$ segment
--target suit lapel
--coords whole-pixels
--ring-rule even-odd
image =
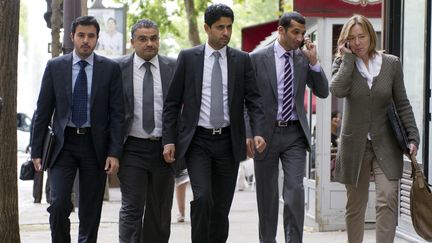
[[[72,51],[71,53],[66,55],[61,64],[62,66],[58,69],[61,70],[66,70],[65,76],[63,76],[68,78],[62,79],[60,79],[65,81],[64,87],[66,88],[66,93],[67,101],[69,102],[68,105],[70,108],[72,105],[72,80],[72,64],[73,60]]]
[[[165,100],[168,90],[168,88],[172,72],[171,68],[169,65],[169,64],[165,58],[159,55],[158,54],[159,64],[160,74],[161,78],[162,88],[163,97]]]
[[[274,50],[274,45],[270,45],[272,46],[268,47],[266,52],[264,58],[263,62],[266,70],[269,77],[270,84],[275,98],[277,101],[278,96],[277,89],[277,81],[276,68]]]
[[[202,45],[196,48],[194,55],[195,61],[192,63],[194,63],[196,68],[194,73],[195,73],[194,77],[196,93],[196,96],[195,96],[197,104],[201,104],[202,87],[203,79],[204,58],[204,45]]]
[[[103,67],[103,61],[98,55],[94,54],[94,63],[92,79],[90,101],[90,106],[92,109],[96,95],[97,89],[98,91],[99,82],[98,77],[99,79],[102,75],[101,70],[100,68]]]
[[[298,97],[298,89],[302,84],[298,83],[305,79],[299,78],[301,77],[302,63],[302,57],[296,50],[292,53],[294,53],[294,59],[293,57],[294,67],[294,96],[297,97]]]
[[[123,91],[126,97],[127,103],[126,105],[131,109],[129,110],[133,110],[134,106],[134,102],[133,101],[134,97],[133,92],[133,60],[134,54],[131,54],[131,55],[127,57],[121,65],[123,65],[122,68],[122,75],[123,81],[125,85],[123,86],[124,90],[125,91]]]
[[[235,69],[236,65],[235,58],[236,58],[235,53],[232,49],[227,46],[227,50],[226,48],[227,54],[227,67],[228,77],[227,81],[228,89],[228,102],[230,108],[234,92],[235,82]]]

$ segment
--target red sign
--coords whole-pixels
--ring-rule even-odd
[[[309,17],[350,17],[354,14],[360,14],[369,17],[380,18],[382,14],[381,10],[382,6],[381,1],[373,0],[310,0],[294,0],[294,10],[300,13],[304,16]]]

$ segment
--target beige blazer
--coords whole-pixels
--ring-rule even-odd
[[[372,144],[379,166],[389,180],[401,179],[403,167],[403,154],[392,131],[387,114],[387,109],[390,103],[394,101],[399,115],[407,131],[409,142],[418,146],[420,139],[413,112],[406,94],[401,63],[398,57],[382,53],[382,65],[379,75],[374,78],[371,90],[366,79],[362,77],[355,64],[356,56],[349,53],[340,58],[336,58],[333,64],[332,79],[330,90],[337,98],[344,98],[344,106],[340,142],[336,160],[336,168],[335,177],[336,181],[346,184],[357,185],[359,174],[367,140],[367,134],[370,133]]]

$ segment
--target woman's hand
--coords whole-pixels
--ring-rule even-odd
[[[353,53],[349,47],[349,43],[347,40],[344,44],[339,46],[338,48],[341,54],[349,53]]]
[[[417,152],[418,148],[416,147],[417,146],[411,143],[410,145],[409,143],[409,151],[410,155],[416,156],[417,154]]]

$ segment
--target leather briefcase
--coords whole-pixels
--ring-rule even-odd
[[[34,178],[35,171],[33,163],[31,159],[29,159],[21,165],[20,174],[20,179],[23,180],[33,180]]]
[[[412,222],[415,230],[419,236],[428,241],[432,241],[432,194],[429,186],[426,179],[423,174],[422,170],[418,166],[415,156],[411,156],[412,168],[412,173],[413,181],[411,189],[410,198],[410,209]]]
[[[45,172],[50,166],[52,153],[55,141],[55,138],[54,133],[52,130],[51,126],[49,126],[46,134],[44,140],[42,152],[42,168]]]
[[[392,102],[389,106],[387,110],[387,114],[389,119],[389,121],[396,139],[399,145],[405,154],[409,155],[408,140],[407,135],[404,127],[400,119],[398,114],[394,103]]]

